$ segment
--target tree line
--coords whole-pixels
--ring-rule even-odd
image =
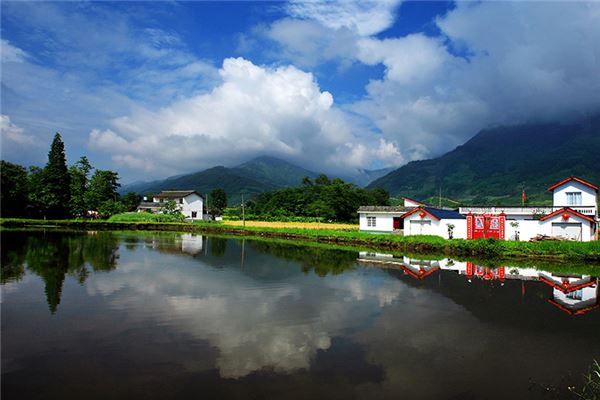
[[[60,219],[76,217],[85,217],[89,211],[96,211],[100,217],[105,218],[117,213],[135,209],[142,199],[138,194],[131,192],[121,197],[117,191],[120,186],[118,172],[93,168],[86,156],[82,156],[74,165],[67,166],[64,144],[60,134],[56,132],[48,154],[48,162],[44,168],[33,166],[27,169],[20,165],[0,160],[1,188],[1,208],[0,212],[2,217],[22,217]]]
[[[253,200],[249,201],[245,204],[248,215],[260,219],[298,217],[318,218],[326,221],[353,222],[358,219],[357,210],[362,205],[378,205],[382,206],[389,205],[389,193],[383,189],[377,188],[372,190],[360,188],[353,184],[345,182],[338,178],[332,180],[322,173],[314,181],[305,176],[300,187],[281,189],[260,194]]]

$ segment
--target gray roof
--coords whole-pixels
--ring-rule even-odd
[[[183,198],[187,196],[192,194],[196,194],[201,197],[203,196],[199,193],[193,190],[175,190],[171,191],[162,191],[162,192],[152,197],[159,198],[171,199],[178,198]]]
[[[159,208],[163,205],[161,203],[153,202],[141,202],[138,207],[139,208]]]
[[[359,207],[358,212],[385,212],[404,213],[408,212],[414,209],[413,207],[395,206],[363,206]]]

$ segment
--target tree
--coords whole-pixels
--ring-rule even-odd
[[[82,156],[78,162],[69,168],[70,182],[70,211],[72,216],[81,216],[85,215],[88,208],[86,204],[85,197],[89,183],[89,173],[93,169],[86,156]]]
[[[88,189],[85,195],[85,201],[89,209],[94,210],[98,210],[101,204],[109,200],[117,200],[119,196],[117,190],[120,187],[118,173],[108,170],[96,170],[90,181]]]
[[[27,179],[28,202],[28,216],[36,217],[45,216],[47,215],[47,204],[46,200],[47,196],[47,192],[44,183],[44,169],[33,166],[29,168]]]
[[[169,200],[164,203],[164,204],[159,210],[162,214],[171,215],[176,215],[181,214],[180,210],[177,204],[174,200]]]
[[[121,199],[121,201],[125,207],[127,211],[134,211],[139,205],[142,200],[142,196],[134,192],[128,192],[128,193],[124,195]]]
[[[0,215],[3,217],[11,217],[24,216],[28,200],[27,172],[25,168],[19,165],[1,160],[0,165],[1,182],[0,201],[1,206]]]
[[[227,206],[227,197],[224,189],[220,188],[216,188],[211,191],[210,196],[211,204],[209,208],[210,212],[214,220],[216,216],[222,215],[224,210]]]
[[[98,211],[101,219],[108,219],[113,215],[121,213],[126,211],[125,206],[118,200],[111,199],[105,201],[98,207]]]
[[[43,177],[43,184],[45,192],[45,198],[47,213],[50,218],[65,218],[69,216],[70,192],[67,188],[70,188],[70,177],[67,166],[64,145],[61,138],[61,135],[57,132],[54,137],[48,156],[48,162],[44,170]]]

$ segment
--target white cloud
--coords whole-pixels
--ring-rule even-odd
[[[320,90],[312,75],[291,66],[275,68],[261,67],[241,58],[225,60],[219,73],[223,82],[210,92],[178,101],[157,111],[139,108],[131,114],[114,120],[112,129],[103,131],[95,130],[90,133],[90,147],[112,153],[113,159],[124,161],[133,160],[144,165],[153,165],[158,173],[175,173],[223,164],[223,159],[230,162],[243,161],[255,155],[267,153],[284,157],[314,168],[337,169],[360,167],[369,161],[370,147],[369,138],[360,138],[351,117],[335,107],[331,93]],[[385,153],[390,155],[389,160],[397,159],[397,154]],[[383,147],[390,145],[384,141]]]
[[[340,1],[336,2],[320,0],[313,1],[293,1],[288,5],[287,10],[290,15],[296,18],[305,19],[309,19],[317,21],[325,27],[337,30],[344,28],[351,30],[361,36],[368,36],[376,34],[390,27],[394,21],[394,15],[396,8],[400,5],[400,0],[368,0],[362,1],[354,0]]]
[[[1,137],[3,142],[8,141],[19,144],[23,144],[30,145],[34,144],[34,138],[31,136],[24,133],[24,129],[19,127],[11,122],[9,116],[5,115],[0,115],[0,131]]]
[[[23,50],[16,47],[10,44],[8,40],[0,39],[0,58],[2,63],[11,62],[24,62],[28,56]]]

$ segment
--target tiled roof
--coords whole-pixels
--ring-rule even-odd
[[[419,207],[417,208],[412,208],[412,210],[404,215],[403,214],[403,219],[411,215],[422,211],[429,215],[438,220],[445,219],[464,219],[466,217],[456,211],[452,210],[442,209],[430,207]]]
[[[202,197],[199,193],[193,190],[180,190],[176,191],[163,191],[159,194],[152,196],[156,198],[170,199],[179,198],[183,198],[194,193],[201,197]]]
[[[453,210],[442,209],[430,207],[424,207],[425,210],[439,219],[465,219],[465,216],[464,216],[458,212]]]
[[[565,179],[553,185],[546,190],[551,191],[557,187],[562,185],[572,180],[578,182],[591,188],[595,190],[596,191],[598,191],[598,187],[582,179],[572,176],[570,177]]]
[[[404,213],[412,210],[414,209],[410,207],[398,206],[363,206],[359,207],[358,212],[391,212]]]
[[[544,216],[539,220],[543,221],[563,213],[567,213],[581,218],[587,220],[591,222],[595,222],[593,218],[580,213],[568,207],[564,207],[550,214]]]

